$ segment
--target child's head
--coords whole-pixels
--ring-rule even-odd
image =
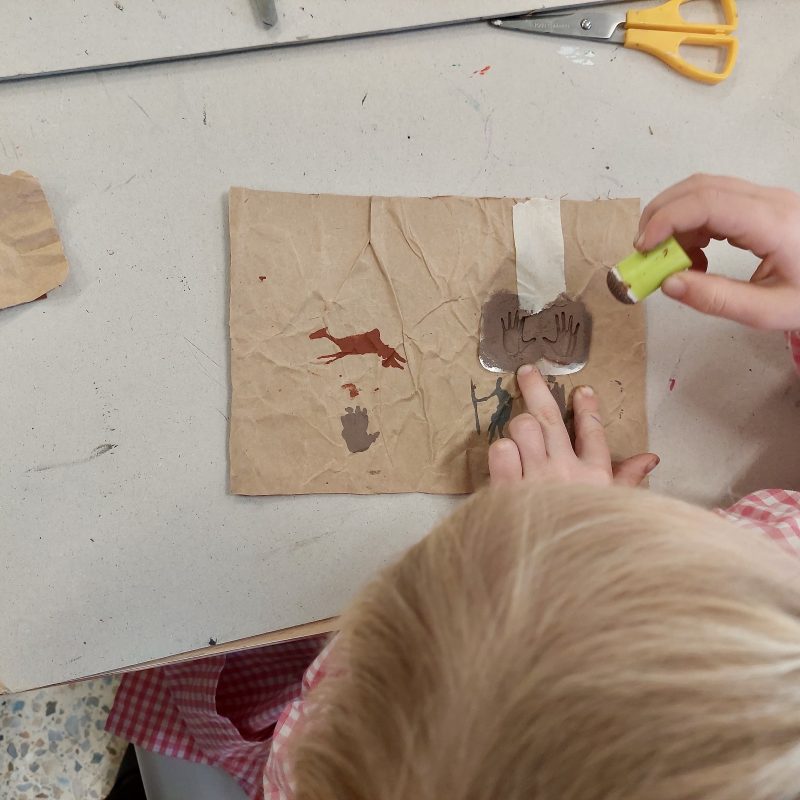
[[[344,617],[335,655],[338,670],[321,684],[293,757],[297,800],[509,800],[545,798],[552,800],[787,800],[800,797],[800,570],[796,562],[758,534],[733,527],[710,513],[640,491],[526,485],[479,493],[372,583]]]

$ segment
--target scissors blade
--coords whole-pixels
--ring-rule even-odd
[[[624,33],[625,13],[583,7],[577,10],[550,11],[536,12],[523,16],[491,20],[491,24],[500,28],[538,34],[606,42],[624,43]]]

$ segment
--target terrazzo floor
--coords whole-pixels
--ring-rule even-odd
[[[10,800],[102,800],[111,789],[127,743],[104,732],[104,725],[120,678],[110,676],[78,683],[0,697],[0,799]]]

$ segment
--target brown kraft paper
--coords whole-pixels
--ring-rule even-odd
[[[230,430],[230,489],[244,495],[418,492],[455,494],[472,492],[487,481],[487,447],[511,415],[524,409],[513,374],[494,374],[480,366],[478,348],[482,305],[496,292],[517,292],[511,198],[389,198],[279,193],[233,188],[230,193],[231,274],[230,317],[232,394]],[[567,294],[582,301],[592,316],[592,337],[588,362],[580,372],[555,378],[554,393],[568,397],[575,385],[592,384],[600,398],[612,455],[616,460],[646,450],[645,377],[645,321],[642,307],[620,305],[606,289],[606,270],[628,254],[638,221],[639,200],[565,201],[561,203]]]
[[[0,309],[36,300],[63,283],[67,276],[68,266],[51,211],[39,182],[27,173],[19,171],[9,175],[0,175]]]

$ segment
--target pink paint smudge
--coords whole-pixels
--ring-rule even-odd
[[[676,378],[671,378],[670,377],[668,387],[669,385],[669,391],[671,392],[673,391],[675,387],[677,382]]]
[[[473,72],[472,75],[477,75],[482,76],[486,74],[491,68],[491,65],[487,65],[482,68]]]

